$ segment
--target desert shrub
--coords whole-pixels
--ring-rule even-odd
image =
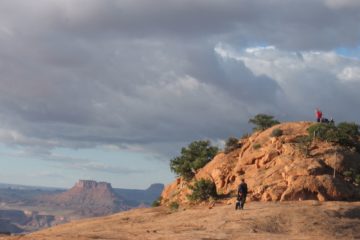
[[[250,137],[250,134],[248,133],[244,133],[241,137],[240,139],[246,139]]]
[[[151,205],[151,207],[159,207],[161,205],[159,201],[155,200],[154,200]]]
[[[283,131],[279,128],[276,128],[272,131],[271,136],[274,137],[278,137],[283,135]]]
[[[353,173],[352,171],[348,170],[343,172],[343,176],[348,177],[352,177]]]
[[[358,174],[354,177],[356,178],[354,179],[357,184],[360,184],[360,174]]]
[[[182,148],[180,156],[173,158],[170,162],[170,166],[171,170],[178,175],[183,177],[184,179],[188,181],[192,179],[194,175],[196,170],[201,168],[206,165],[210,161],[211,161],[218,151],[218,148],[214,146],[211,146],[210,141],[205,141],[199,140],[201,141],[195,141],[191,143],[186,147]]]
[[[318,138],[322,140],[331,140],[329,135],[333,134],[330,132],[335,132],[336,128],[335,126],[329,124],[318,123],[311,125],[307,130],[310,137],[314,138]]]
[[[264,114],[258,114],[253,118],[249,119],[249,123],[251,123],[255,125],[256,126],[252,129],[255,131],[262,131],[264,130],[280,123],[277,119],[276,121],[273,116]]]
[[[174,211],[177,210],[178,210],[179,206],[179,203],[175,201],[176,202],[171,202],[169,206],[170,209]]]
[[[241,147],[241,144],[237,138],[233,137],[229,137],[226,142],[225,145],[224,152],[227,153],[228,153],[236,149]]]
[[[356,123],[340,122],[337,127],[339,130],[341,132],[347,135],[352,138],[355,138],[359,136],[360,134],[359,129],[359,125],[357,125]]]
[[[161,205],[161,203],[162,197],[161,196],[159,197],[155,200],[153,202],[151,205],[153,207],[157,207]]]
[[[192,190],[192,192],[188,197],[190,201],[205,201],[211,198],[215,198],[217,197],[216,186],[214,182],[210,180],[203,179],[199,179],[201,180],[195,181],[194,185],[188,187]]]
[[[261,144],[257,143],[253,144],[253,149],[255,149],[256,150],[261,148]]]
[[[306,157],[309,156],[310,151],[309,149],[312,141],[311,137],[307,136],[299,136],[295,138],[294,141],[295,142],[297,147],[301,154],[302,154]]]
[[[344,146],[352,146],[356,145],[357,139],[359,135],[359,127],[358,125],[354,123],[349,123],[343,122],[338,124],[338,126],[333,126],[335,125],[329,124],[319,123],[311,125],[307,130],[310,136],[310,137],[319,139],[325,141],[337,143]]]
[[[297,136],[294,140],[295,143],[311,143],[312,139],[311,137],[306,135],[301,135],[303,136]]]

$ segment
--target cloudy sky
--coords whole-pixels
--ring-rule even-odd
[[[282,121],[313,120],[315,107],[321,107],[326,117],[332,117],[337,121],[359,121],[360,89],[360,0],[222,0],[118,0],[27,0],[1,0],[0,8],[0,182],[48,186],[69,187],[79,179],[91,179],[111,182],[115,187],[144,188],[155,182],[169,183],[174,177],[169,170],[169,160],[179,153],[180,148],[194,140],[209,139],[219,145],[229,136],[240,136],[252,129],[247,120],[258,113],[272,114]]]

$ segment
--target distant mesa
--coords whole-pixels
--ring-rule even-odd
[[[99,182],[91,180],[79,180],[72,188],[67,191],[61,193],[43,196],[40,198],[41,202],[47,206],[71,210],[76,214],[82,217],[102,216],[130,209],[136,207],[145,206],[149,206],[155,199],[159,197],[164,187],[164,184],[153,184],[147,190],[125,189],[121,189],[113,188],[110,183],[104,182]]]
[[[61,207],[67,209],[72,209],[78,214],[82,216],[100,216],[109,214],[129,209],[130,207],[124,203],[124,199],[117,195],[113,189],[110,183],[102,182],[98,182],[90,180],[79,180],[72,188],[65,192],[49,196],[44,196],[42,199],[46,205],[51,205],[57,207]]]
[[[104,182],[98,182],[91,180],[80,180],[75,184],[74,188],[91,189],[96,189],[94,188],[101,189],[106,189],[110,191],[111,191],[112,188],[110,183]]]

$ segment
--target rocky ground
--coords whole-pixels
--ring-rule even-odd
[[[15,240],[47,240],[54,239],[59,240],[75,239],[79,240],[92,239],[152,239],[176,240],[193,239],[205,240],[238,239],[325,239],[360,239],[360,202],[321,202],[312,201],[286,202],[251,202],[246,205],[244,210],[234,211],[234,205],[218,204],[211,208],[207,206],[181,207],[177,211],[172,211],[167,207],[162,207],[147,209],[140,209],[132,210],[105,217],[76,221],[23,236],[0,237],[0,239]]]

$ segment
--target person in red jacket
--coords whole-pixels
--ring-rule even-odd
[[[320,109],[318,107],[315,111],[315,115],[317,120],[317,122],[321,122],[322,117],[322,113]]]

